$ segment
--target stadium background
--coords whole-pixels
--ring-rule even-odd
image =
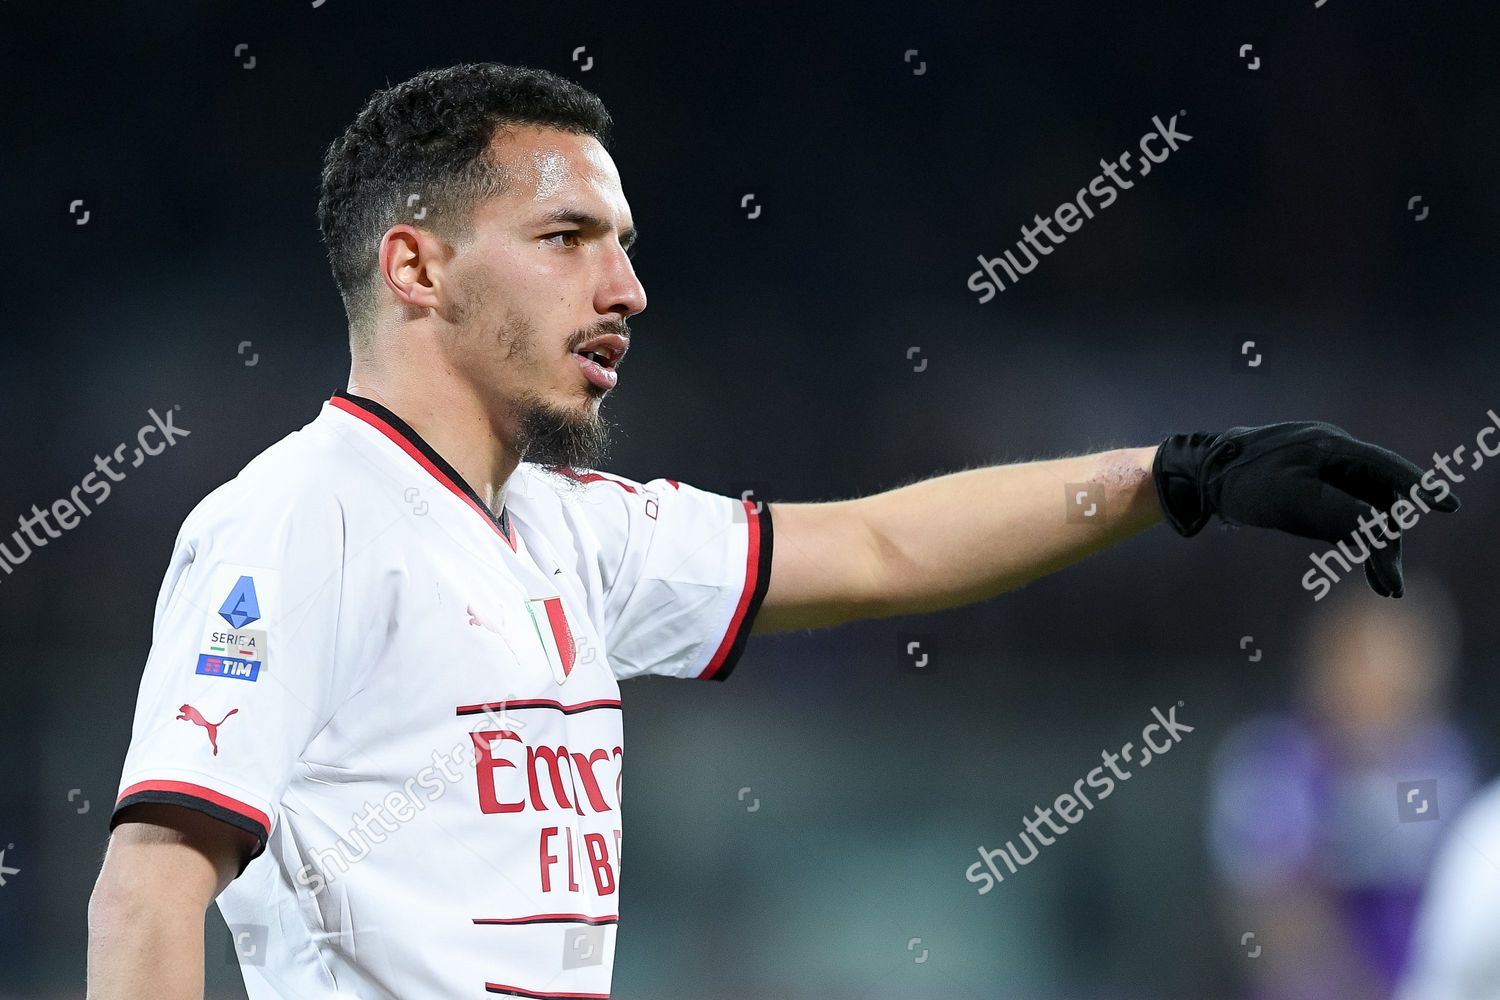
[[[0,388],[0,514],[6,522],[69,492],[102,453],[170,406],[191,436],[128,474],[100,510],[0,581],[0,842],[15,873],[0,890],[0,996],[81,996],[87,899],[102,851],[157,590],[179,522],[199,499],[269,444],[311,419],[348,371],[341,312],[313,220],[321,153],[373,89],[438,64],[489,59],[552,68],[598,92],[618,123],[613,148],[642,238],[636,264],[651,300],[610,410],[619,431],[612,471],[791,501],[854,497],[955,468],[1153,442],[1171,431],[1323,418],[1418,460],[1469,441],[1498,405],[1495,234],[1499,7],[1477,3],[1086,4],[745,7],[326,3],[8,10],[0,49],[12,243]],[[982,606],[800,635],[756,637],[728,684],[627,683],[629,846],[616,998],[909,997],[1197,998],[1240,995],[1248,967],[1239,921],[1224,909],[1204,836],[1214,746],[1237,721],[1289,702],[1299,631],[1319,610],[1299,584],[1311,546],[1293,538],[1212,530],[1189,543],[1160,526],[1091,561]],[[1481,469],[1459,490],[1465,509],[1409,533],[1407,562],[1453,588],[1466,627],[1455,720],[1481,738],[1500,701],[1492,586],[1500,476]],[[1195,732],[997,890],[981,897],[962,876],[980,843],[995,845],[1147,722],[1150,706],[1178,703]],[[997,255],[1152,126],[1179,111],[1192,140],[1004,293],[982,306],[965,284],[978,254]],[[242,996],[218,910],[209,911],[209,997]],[[931,671],[900,670],[906,632],[930,635]],[[1253,338],[1266,352],[1258,372],[1236,369],[1239,344]]]

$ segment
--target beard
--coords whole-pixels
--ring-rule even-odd
[[[516,446],[522,460],[563,475],[573,468],[596,469],[608,459],[611,427],[593,403],[599,392],[586,385],[579,393],[580,404],[571,407],[559,405],[534,392],[524,393],[512,399],[509,406]],[[518,369],[538,367],[539,340],[535,326],[523,315],[510,313],[495,338],[505,353],[506,363]],[[580,344],[593,333],[575,335],[574,340]]]
[[[597,469],[608,458],[610,443],[610,425],[599,412],[590,407],[580,408],[558,407],[535,395],[529,395],[514,401],[513,406],[517,427],[517,443],[523,461],[559,470],[573,468]]]

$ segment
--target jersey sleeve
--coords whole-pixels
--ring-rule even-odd
[[[129,808],[141,803],[170,803],[195,809],[254,834],[260,843],[245,864],[261,853],[277,821],[277,805],[290,779],[294,763],[340,701],[348,682],[336,669],[336,633],[343,586],[343,517],[337,499],[328,495],[299,500],[248,496],[235,482],[215,492],[190,515],[178,537],[156,604],[150,652],[146,660],[111,830]]]
[[[591,473],[580,476],[583,486],[575,508],[588,523],[603,589],[603,636],[611,669],[619,680],[649,674],[723,681],[739,659],[769,585],[773,541],[771,504],[715,494],[669,478],[643,482]]]

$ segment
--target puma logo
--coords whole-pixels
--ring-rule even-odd
[[[481,627],[487,630],[498,634],[500,630],[483,618],[473,609],[472,605],[468,605],[466,609],[469,616],[469,624],[475,626]]]
[[[185,704],[180,707],[176,720],[189,721],[206,729],[215,757],[218,753],[217,734],[219,728],[229,716],[237,713],[239,709],[231,709],[218,723],[211,723],[207,721],[200,711],[190,704]]]

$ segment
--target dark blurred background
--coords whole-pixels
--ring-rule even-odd
[[[0,45],[5,145],[0,174],[14,212],[0,394],[0,539],[35,504],[66,496],[102,455],[168,407],[191,436],[129,473],[95,514],[0,579],[0,847],[11,873],[0,888],[0,996],[82,996],[87,900],[105,843],[157,592],[181,519],[259,451],[312,418],[348,373],[344,321],[313,219],[321,154],[373,90],[435,65],[485,59],[551,68],[598,92],[618,122],[613,151],[642,237],[635,263],[652,303],[638,320],[630,374],[610,405],[618,430],[613,471],[786,500],[845,499],[958,468],[1152,443],[1168,433],[1288,419],[1326,419],[1417,461],[1471,442],[1500,400],[1496,254],[1500,10],[1494,4],[1287,0],[1253,4],[834,4],[783,10],[695,5],[324,3],[6,6]],[[1313,546],[1289,537],[1211,529],[1189,542],[1163,527],[999,600],[935,615],[754,639],[728,684],[627,683],[631,854],[613,995],[624,998],[1180,998],[1385,995],[1287,985],[1271,974],[1275,885],[1247,884],[1259,820],[1275,825],[1290,798],[1242,789],[1246,774],[1284,778],[1276,753],[1234,736],[1276,718],[1373,787],[1384,807],[1337,821],[1396,856],[1373,879],[1416,878],[1468,784],[1438,777],[1441,819],[1408,838],[1389,779],[1419,779],[1377,725],[1362,757],[1331,748],[1317,699],[1300,696],[1314,667],[1304,639],[1329,612],[1300,586]],[[1420,723],[1446,732],[1475,783],[1496,770],[1486,731],[1500,701],[1492,582],[1500,463],[1468,475],[1458,516],[1425,518],[1406,536],[1407,569],[1424,571],[1463,635],[1447,690],[1431,694]],[[1150,721],[1150,708],[1175,705],[1195,731],[1019,872],[982,896],[963,871]],[[979,254],[997,256],[1153,126],[1181,113],[1188,142],[1015,284],[983,305],[965,284]],[[218,910],[209,913],[209,996],[243,996]],[[1347,886],[1314,849],[1298,869],[1337,904]],[[929,667],[902,670],[908,633],[923,636]],[[1215,840],[1223,801],[1243,838]],[[1264,362],[1246,369],[1239,347],[1252,339]],[[1300,835],[1329,833],[1315,805]]]

